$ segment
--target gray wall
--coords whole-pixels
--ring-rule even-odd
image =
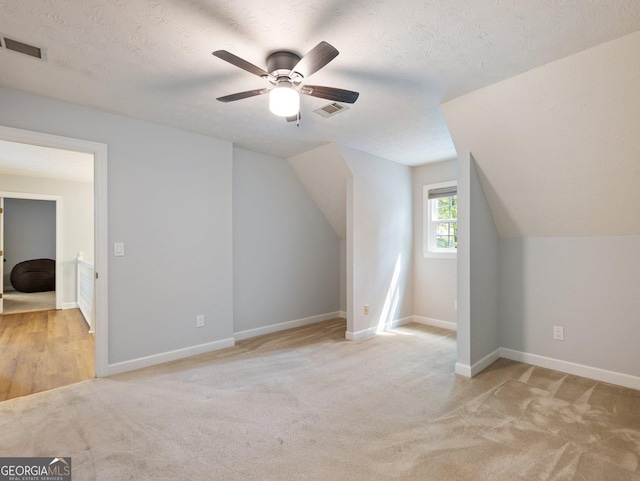
[[[516,238],[500,239],[500,345],[505,348],[640,377],[640,312],[639,278],[640,268],[640,236],[622,236],[618,237],[582,237]],[[552,330],[553,325],[564,326],[565,341],[553,341]]]
[[[482,368],[474,365],[499,348],[498,340],[498,314],[499,310],[498,283],[498,236],[479,178],[475,162],[471,154],[467,152],[460,155],[458,161],[458,265],[457,273],[458,299],[457,327],[458,333],[458,347],[456,371],[469,376],[474,375]]]
[[[340,240],[296,176],[292,168],[285,160],[241,149],[234,148],[233,171],[233,260],[234,332],[238,332],[338,311],[340,306]]]
[[[108,147],[108,215],[109,243],[120,241],[126,243],[126,257],[109,257],[109,364],[233,337],[232,256],[232,143],[13,90],[0,89],[0,125],[105,143]],[[198,329],[195,320],[196,314],[204,314],[206,326]]]
[[[14,266],[23,261],[44,258],[56,260],[56,203],[52,201],[4,198],[4,260],[4,286],[5,290],[12,288],[10,281],[10,273]]]
[[[470,314],[471,336],[471,352],[470,361],[472,366],[499,348],[498,327],[498,237],[494,222],[489,208],[478,176],[477,165],[471,155],[470,176],[471,207],[470,214],[470,278],[471,310]]]
[[[353,175],[353,181],[348,187],[347,206],[347,258],[348,308],[348,336],[364,336],[373,334],[386,324],[413,315],[412,198],[412,168],[375,156],[339,145],[339,150]],[[370,305],[368,316],[364,314],[364,305]]]
[[[457,179],[457,162],[454,160],[435,163],[413,168],[413,254],[414,258],[413,297],[413,315],[443,321],[456,322],[455,302],[457,297],[456,275],[457,263],[456,259],[425,258],[423,254],[423,223],[425,216],[423,209],[423,186]]]

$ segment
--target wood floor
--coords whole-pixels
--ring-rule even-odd
[[[88,333],[88,327],[78,308],[67,310],[52,310],[6,315],[0,315],[0,401],[67,385],[95,377],[94,356],[94,335]]]

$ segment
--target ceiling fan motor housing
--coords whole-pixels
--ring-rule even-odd
[[[301,59],[301,57],[294,53],[289,51],[276,51],[267,57],[267,69],[270,74],[277,79],[280,77],[288,77],[293,69]]]

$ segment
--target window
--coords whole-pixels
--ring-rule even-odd
[[[423,186],[423,210],[424,214],[423,223],[423,248],[425,257],[450,258],[455,258],[457,251],[457,234],[458,230],[457,217],[457,183],[454,181]]]

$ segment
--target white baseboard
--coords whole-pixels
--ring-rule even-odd
[[[529,364],[536,366],[555,370],[566,373],[630,388],[640,390],[640,377],[625,374],[611,371],[575,363],[504,348],[500,348],[500,357]]]
[[[457,331],[457,325],[455,322],[439,320],[420,316],[415,316],[414,314],[413,318],[413,322],[417,323],[445,329],[450,330]]]
[[[500,358],[501,349],[499,348],[494,351],[490,353],[472,365],[464,364],[457,362],[455,366],[455,373],[467,377],[474,377]]]
[[[374,336],[377,328],[374,327],[354,332],[352,331],[346,331],[345,336],[346,339],[352,341],[356,341],[368,338]]]
[[[490,353],[475,363],[471,367],[471,377],[474,377],[496,361],[501,357],[500,352],[500,347],[494,351]]]
[[[349,331],[346,332],[345,337],[347,340],[356,341],[364,339],[371,337],[375,335],[381,330],[379,326],[375,326],[355,332]],[[413,322],[413,316],[407,316],[407,317],[395,320],[386,324],[382,327],[382,331],[395,328]]]
[[[339,311],[339,317],[345,319],[347,318],[347,315],[346,311]]]
[[[467,364],[463,364],[459,362],[456,362],[455,367],[455,373],[468,378],[472,377],[471,374],[471,366]]]
[[[68,302],[62,304],[62,309],[64,310],[69,309],[73,309],[78,307],[78,303],[76,302]]]
[[[316,323],[337,318],[340,317],[340,312],[337,311],[328,313],[309,317],[296,320],[288,321],[258,328],[235,332],[234,336],[236,340],[241,340],[284,330]]]
[[[227,348],[235,346],[235,342],[234,338],[220,340],[198,345],[154,355],[144,357],[108,365],[107,372],[107,376],[126,372],[147,367],[192,356],[205,353]]]
[[[385,326],[385,330],[394,328],[408,324],[412,323],[413,321],[413,316],[407,316],[407,317],[395,320]]]

